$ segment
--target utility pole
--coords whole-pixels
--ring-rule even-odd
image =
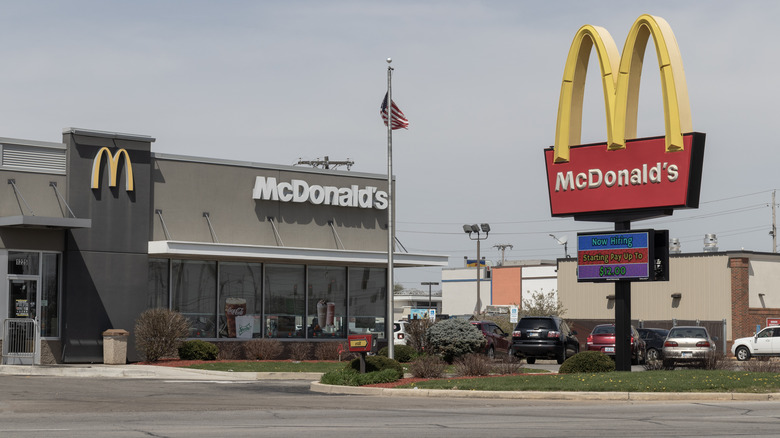
[[[771,199],[772,205],[772,229],[770,233],[772,236],[773,243],[772,244],[772,252],[775,253],[777,252],[777,239],[776,216],[776,204],[775,200],[776,194],[776,190],[773,190]]]
[[[492,247],[498,248],[501,252],[501,263],[502,267],[504,265],[505,257],[505,250],[506,248],[513,249],[513,245],[509,244],[497,244]]]

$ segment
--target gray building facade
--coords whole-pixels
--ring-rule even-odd
[[[128,360],[140,360],[134,348],[133,331],[136,319],[145,309],[161,307],[177,310],[191,321],[190,337],[227,342],[265,337],[294,341],[342,340],[352,333],[371,333],[384,340],[387,310],[387,175],[158,154],[152,152],[153,137],[69,128],[63,131],[63,143],[56,143],[0,138],[0,173],[9,183],[0,202],[0,278],[0,315],[4,318],[33,318],[38,321],[46,360],[67,363],[102,362],[102,332],[108,329],[130,330]],[[447,266],[447,256],[394,252],[395,267]]]

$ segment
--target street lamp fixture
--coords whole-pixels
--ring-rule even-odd
[[[549,236],[556,240],[559,244],[564,246],[565,258],[569,258],[567,246],[568,244],[567,240],[568,242],[567,236],[563,236],[563,237],[559,239],[553,234],[549,234]]]
[[[477,296],[474,314],[476,316],[480,314],[482,305],[480,294],[480,278],[481,268],[480,245],[480,241],[487,238],[491,229],[489,224],[483,223],[479,225],[475,224],[464,224],[463,227],[464,232],[468,234],[470,239],[477,241],[477,257],[476,266]]]

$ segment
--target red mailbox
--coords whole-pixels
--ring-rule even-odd
[[[348,347],[350,352],[359,352],[364,353],[372,351],[372,334],[360,334],[356,335],[348,335]]]

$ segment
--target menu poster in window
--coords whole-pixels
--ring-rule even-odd
[[[15,309],[16,317],[29,317],[29,301],[25,299],[16,299],[15,302]]]

